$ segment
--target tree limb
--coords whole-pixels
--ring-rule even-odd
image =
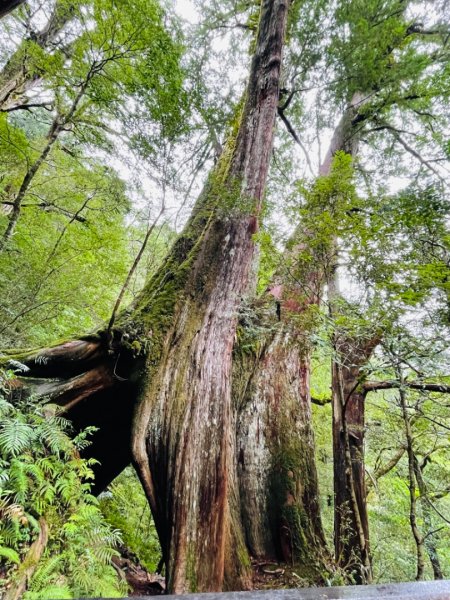
[[[71,212],[61,207],[45,202],[40,203],[24,203],[20,206],[23,208],[31,207],[42,208],[46,210],[51,210],[55,211],[60,212],[71,219],[84,223],[88,220],[80,215],[71,213]],[[14,202],[10,201],[1,201],[1,204],[10,206],[14,206]]]
[[[290,122],[284,113],[284,108],[279,106],[278,110],[278,114],[296,143],[300,146],[304,154],[310,171],[313,176],[314,173],[310,159],[307,151],[304,145],[301,141]]]
[[[333,399],[329,398],[323,398],[311,397],[311,402],[316,405],[320,406],[324,406],[331,403]]]
[[[429,383],[418,381],[409,382],[405,381],[401,382],[397,380],[392,380],[390,381],[365,381],[362,385],[363,389],[367,392],[389,389],[397,389],[403,387],[419,390],[443,393],[450,393],[450,385],[435,383]]]
[[[388,462],[376,469],[373,475],[369,474],[370,478],[367,480],[366,484],[367,492],[369,489],[373,484],[374,486],[379,479],[391,471],[398,463],[404,454],[406,449],[405,447],[401,447],[396,453]]]

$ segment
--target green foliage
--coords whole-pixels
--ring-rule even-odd
[[[344,152],[340,151],[335,154],[329,175],[319,177],[312,183],[299,181],[297,185],[296,194],[302,198],[302,204],[299,210],[301,223],[294,235],[288,242],[288,249],[295,248],[295,252],[290,264],[290,271],[297,281],[308,282],[312,274],[316,279],[324,281],[329,279],[336,252],[336,237],[342,235],[351,236],[360,220],[358,217],[361,201],[355,190],[354,172],[352,164],[352,157]]]
[[[129,239],[137,232],[125,220],[130,208],[130,197],[142,196],[142,188],[122,182],[108,156],[122,147],[139,159],[157,157],[163,143],[171,143],[184,133],[188,109],[183,87],[185,74],[180,65],[182,49],[180,30],[156,1],[128,0],[124,3],[111,0],[92,0],[85,2],[56,0],[53,12],[38,15],[47,21],[41,32],[42,23],[29,12],[22,16],[27,24],[23,39],[13,35],[15,46],[10,57],[3,56],[0,83],[13,89],[4,102],[28,106],[26,90],[40,84],[32,109],[0,114],[0,200],[6,209],[0,213],[0,230],[3,234],[12,218],[12,207],[20,198],[19,217],[12,236],[1,255],[0,293],[5,300],[0,310],[0,338],[2,345],[44,344],[58,336],[64,337],[95,328],[107,320],[131,262]],[[19,30],[24,24],[12,15],[12,21]]]
[[[369,498],[370,517],[372,526],[372,545],[376,575],[379,580],[391,580],[396,581],[413,580],[415,576],[415,564],[411,557],[415,555],[414,541],[411,535],[409,522],[408,475],[406,453],[393,469],[377,481],[377,486],[372,486]],[[450,477],[448,462],[449,447],[444,430],[438,428],[428,419],[437,419],[444,424],[448,423],[449,414],[442,401],[437,395],[409,393],[409,413],[414,416],[412,421],[415,451],[421,460],[428,456],[423,474],[428,486],[429,498],[437,510],[431,509],[431,531],[426,528],[422,503],[418,508],[418,526],[424,536],[434,535],[443,572],[447,574],[450,567],[448,548],[450,532],[448,526],[438,514],[447,515],[449,508],[448,488]],[[391,457],[404,443],[403,427],[397,392],[391,391],[368,398],[368,468],[372,474]],[[431,568],[427,560],[426,577],[432,578]]]
[[[104,596],[122,596],[127,590],[118,578],[110,560],[118,554],[116,547],[121,540],[118,530],[107,525],[101,513],[96,500],[90,493],[92,474],[92,460],[80,459],[79,450],[86,445],[89,429],[71,438],[69,423],[46,405],[36,403],[32,399],[16,401],[12,404],[3,397],[7,381],[9,386],[12,380],[9,374],[2,374],[0,405],[0,569],[3,574],[0,586],[5,586],[15,575],[15,565],[20,565],[26,558],[27,550],[39,531],[39,518],[45,519],[50,531],[47,547],[30,582],[25,597],[31,599],[55,597],[70,598],[89,595]]]
[[[128,550],[132,552],[149,572],[155,572],[161,557],[161,551],[157,535],[147,500],[143,492],[142,487],[133,470],[128,467],[99,498],[100,508],[107,522],[115,529],[120,530],[123,542]]]
[[[29,168],[45,150],[52,124],[67,119],[66,125],[25,193],[15,233],[0,261],[0,344],[39,345],[100,326],[107,319],[147,227],[149,210],[143,209],[146,225],[130,222],[143,206],[149,164],[154,168],[150,178],[165,199],[169,172],[176,194],[186,201],[176,158],[196,157],[193,180],[220,150],[221,133],[231,121],[231,139],[218,163],[210,203],[191,217],[190,226],[176,241],[162,271],[152,278],[136,303],[137,336],[130,345],[134,355],[150,350],[149,364],[157,364],[164,334],[172,324],[173,308],[194,261],[212,211],[227,215],[252,208],[240,195],[241,181],[224,188],[239,122],[233,85],[226,87],[224,69],[235,78],[258,19],[259,2],[198,2],[203,21],[186,43],[171,16],[153,0],[55,0],[55,13],[65,24],[46,46],[34,35],[24,8],[10,36],[1,36],[2,62],[0,89],[14,66],[41,83],[34,91],[45,107],[0,114],[0,228],[5,231],[12,206]],[[258,292],[264,292],[275,274],[290,277],[308,299],[311,281],[319,282],[319,294],[338,263],[360,295],[341,298],[335,319],[315,306],[292,319],[298,329],[316,345],[311,390],[322,401],[330,397],[331,334],[363,340],[380,329],[411,367],[408,377],[443,378],[446,374],[450,297],[448,203],[438,168],[449,155],[448,128],[449,56],[444,3],[434,2],[431,18],[424,3],[391,0],[307,1],[292,3],[280,106],[297,89],[289,114],[311,161],[311,139],[330,137],[326,128],[358,92],[359,100],[352,134],[366,142],[359,158],[336,152],[330,175],[309,181],[298,170],[299,157],[285,140],[276,141],[268,202],[276,221],[291,192],[299,225],[284,256],[270,224],[254,238],[261,248]],[[26,594],[29,598],[124,594],[111,565],[120,528],[125,543],[149,570],[154,571],[160,552],[147,504],[134,475],[125,472],[99,501],[107,526],[89,492],[90,465],[76,454],[87,442],[86,431],[71,441],[69,424],[32,401],[14,405],[0,400],[0,557],[9,577],[23,559],[44,515],[51,527],[51,540]],[[408,526],[407,469],[404,457],[370,492],[369,501],[375,573],[378,580],[412,579],[414,549]],[[413,393],[409,397],[416,452],[426,463],[425,475],[438,510],[448,512],[448,413],[437,395]],[[367,467],[370,475],[405,442],[395,393],[371,395],[367,403]],[[314,407],[324,523],[332,546],[331,406]],[[252,367],[271,328],[261,326],[260,313],[245,305],[239,314],[238,345]],[[155,270],[173,236],[171,221],[154,234],[125,300],[132,300]],[[294,442],[273,459],[278,472],[273,491],[283,498],[293,484],[288,472],[307,473]],[[119,149],[139,164],[135,180],[125,185],[116,171],[115,156]],[[381,349],[360,375],[388,379],[396,376]],[[432,515],[444,569],[450,569],[449,536],[437,514]],[[284,517],[299,534],[294,541],[298,553],[303,549],[301,511],[287,507]],[[223,29],[234,43],[229,55],[214,46],[214,34]],[[390,190],[390,175],[404,175],[409,183],[398,192]],[[20,83],[10,100],[28,101]],[[190,140],[189,152],[175,144],[181,135]],[[425,527],[423,506],[418,525]],[[148,330],[157,322],[161,330]]]
[[[129,206],[123,184],[113,171],[93,161],[85,166],[74,156],[58,150],[53,154],[54,161],[38,174],[30,194],[30,201],[25,203],[14,238],[14,251],[2,254],[1,263],[0,290],[4,299],[0,309],[2,326],[0,328],[3,345],[17,345],[44,344],[56,336],[64,337],[98,325],[107,318],[121,283],[125,278],[129,255],[125,237],[124,216]],[[6,218],[3,214],[0,223],[5,224]]]
[[[257,293],[264,293],[272,279],[273,276],[279,264],[281,257],[280,253],[274,243],[273,238],[269,230],[262,229],[254,236],[254,240],[258,245],[260,255],[259,262],[258,282]]]
[[[379,95],[375,103],[381,99],[389,105],[405,97],[403,90],[407,89],[409,98],[429,96],[437,82],[432,66],[436,59],[435,49],[440,42],[440,35],[422,35],[421,31],[427,29],[420,17],[412,20],[408,14],[408,3],[401,0],[353,0],[338,3],[335,13],[336,24],[329,51],[329,60],[336,70],[337,78],[335,89],[338,97],[348,101],[354,92],[374,92]],[[439,26],[431,28],[439,31]],[[418,9],[424,11],[424,5]],[[442,89],[440,93],[449,93]],[[422,18],[428,18],[423,13]]]

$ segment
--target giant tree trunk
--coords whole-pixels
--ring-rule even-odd
[[[164,268],[148,285],[137,304],[132,319],[134,324],[142,318],[143,335],[150,345],[138,407],[134,418],[133,439],[133,458],[151,506],[166,562],[168,591],[178,593],[193,591],[217,591],[223,588],[226,562],[243,581],[247,575],[242,561],[231,561],[226,551],[235,545],[229,541],[228,534],[232,521],[230,498],[235,459],[233,450],[234,420],[231,399],[231,366],[238,311],[243,295],[247,294],[254,255],[253,235],[257,229],[257,218],[261,205],[272,147],[273,131],[278,102],[281,55],[285,32],[288,4],[286,0],[263,0],[259,29],[245,101],[235,137],[229,142],[182,238],[195,241],[186,258],[174,274]],[[153,330],[156,315],[152,294],[158,294],[164,319],[171,305],[170,325],[155,338]]]
[[[243,296],[251,291],[251,272],[254,255],[254,241],[271,152],[275,117],[277,112],[281,59],[289,0],[263,0],[260,23],[249,83],[241,113],[223,154],[195,206],[191,218],[163,264],[131,308],[116,319],[113,330],[23,355],[13,353],[2,362],[18,361],[29,370],[21,374],[29,386],[63,407],[78,428],[92,423],[100,428],[89,451],[103,462],[97,471],[97,490],[109,483],[129,462],[131,454],[152,508],[166,564],[169,591],[220,590],[224,585],[242,587],[247,583],[249,563],[240,529],[235,446],[236,414],[231,401],[231,363],[238,311]]]
[[[328,276],[326,269],[332,258],[329,253],[335,246],[331,239],[328,252],[313,228],[316,208],[309,209],[309,221],[312,227],[302,223],[291,239],[291,248],[286,254],[284,269],[278,272],[265,301],[272,309],[255,310],[260,314],[252,329],[261,328],[266,331],[261,348],[243,339],[244,352],[236,351],[235,386],[241,407],[238,426],[238,463],[243,519],[248,547],[254,555],[312,564],[329,563],[320,518],[318,499],[319,495],[314,452],[314,441],[311,420],[310,377],[310,335],[314,327],[314,317]],[[356,93],[337,126],[319,174],[324,177],[330,174],[334,155],[338,150],[355,154],[357,145],[354,124],[362,98]]]
[[[249,379],[241,399],[238,429],[238,465],[243,521],[247,544],[252,554],[257,557],[282,560],[290,564],[298,564],[310,570],[328,562],[328,555],[321,523],[311,415],[309,380],[309,355],[303,335],[285,323],[279,323],[276,333],[269,340],[256,359],[258,364]],[[254,357],[250,355],[239,361],[251,367]]]
[[[286,256],[284,268],[280,269],[265,296],[254,304],[252,319],[242,325],[235,354],[234,391],[239,407],[238,433],[238,467],[243,521],[247,544],[252,554],[257,557],[282,560],[308,569],[308,576],[317,567],[316,574],[329,560],[320,518],[319,498],[311,417],[310,384],[310,348],[309,335],[314,326],[315,307],[319,304],[323,274],[314,249],[313,234],[299,230],[294,236],[296,243]]]

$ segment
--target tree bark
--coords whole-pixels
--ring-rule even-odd
[[[293,236],[294,244],[292,250],[286,253],[285,263],[263,297],[251,307],[250,323],[242,323],[240,329],[240,341],[235,350],[234,394],[239,406],[238,432],[238,470],[243,520],[247,544],[252,554],[257,557],[284,561],[304,568],[314,576],[330,567],[330,557],[327,550],[320,517],[319,496],[311,415],[310,380],[310,334],[314,326],[314,317],[323,286],[323,274],[319,259],[314,250],[313,233],[299,229]]]
[[[151,347],[146,364],[147,373],[134,419],[133,442],[133,458],[151,506],[166,562],[167,588],[170,592],[219,591],[224,586],[225,564],[230,564],[230,557],[226,556],[228,533],[231,522],[230,487],[235,460],[232,442],[234,419],[231,398],[231,361],[239,306],[248,289],[254,254],[253,235],[256,231],[270,158],[278,99],[280,70],[288,7],[287,0],[263,0],[259,29],[247,92],[240,120],[203,195],[194,210],[194,216],[181,238],[192,240],[194,226],[201,227],[175,281],[166,269],[150,282],[134,309],[141,314],[144,327],[152,328],[152,294],[157,290],[160,301],[167,294],[174,294],[169,327],[156,341],[147,328]],[[245,559],[232,567],[243,582],[246,578]]]
[[[312,428],[309,383],[310,358],[305,346],[306,339],[294,328],[282,323],[257,358],[257,367],[250,376],[240,402],[238,429],[238,468],[244,528],[248,547],[255,557],[279,560],[317,571],[330,563],[320,519],[319,497],[314,448],[314,437]],[[254,361],[253,355],[236,360],[238,364],[247,361],[249,368]]]

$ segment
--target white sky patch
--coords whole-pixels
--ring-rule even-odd
[[[191,24],[197,24],[200,20],[200,15],[196,8],[194,4],[191,0],[175,0],[175,9],[178,15],[186,21]]]

